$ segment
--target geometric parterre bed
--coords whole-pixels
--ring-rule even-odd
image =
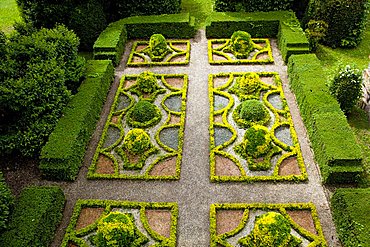
[[[327,246],[314,204],[310,203],[274,204],[243,204],[212,204],[210,212],[210,222],[211,246],[214,247],[237,247],[241,246],[245,247],[266,246],[283,247],[281,246],[302,247],[325,247]]]
[[[137,75],[127,75],[122,77],[112,106],[100,140],[88,173],[89,179],[100,178],[143,179],[166,179],[170,180],[179,179],[183,149],[183,145],[188,77],[184,74],[155,74],[147,71]]]
[[[307,173],[289,109],[283,92],[281,80],[277,72],[246,72],[244,73],[222,73],[209,75],[210,124],[210,161],[211,181],[215,182],[238,181],[250,182],[255,181],[307,181]]]
[[[139,247],[139,246],[176,247],[178,207],[176,203],[156,203],[134,202],[119,201],[99,200],[78,200],[61,246],[64,247],[94,247],[117,246],[126,246]]]
[[[212,39],[208,41],[208,51],[209,63],[212,65],[225,65],[248,64],[269,64],[274,62],[272,51],[269,39],[263,38],[253,38],[252,41],[255,46],[251,50],[246,56],[239,57],[232,49],[230,44],[232,40],[228,39]]]
[[[186,65],[189,63],[190,55],[190,41],[186,40],[167,40],[166,45],[157,56],[152,54],[150,43],[149,41],[138,41],[134,42],[127,64],[127,66],[131,67],[150,66],[165,66],[182,65]]]

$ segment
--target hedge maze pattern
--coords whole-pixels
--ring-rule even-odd
[[[190,41],[186,40],[167,40],[167,44],[168,52],[164,54],[163,58],[157,59],[151,59],[151,58],[148,52],[149,48],[149,41],[135,41],[133,45],[131,53],[130,53],[127,65],[130,67],[151,66],[163,66],[184,65],[188,65],[190,58]]]
[[[128,75],[121,78],[120,86],[117,92],[101,138],[88,173],[88,178],[111,178],[134,179],[179,179],[182,156],[187,91],[188,79],[187,75],[181,74],[175,75],[155,74],[155,78],[157,85],[152,93],[141,92],[138,88],[138,81],[139,75]],[[147,133],[140,136],[141,141],[148,138],[145,152],[137,154],[128,152],[125,138],[131,132],[140,133]],[[134,112],[143,103],[149,105],[154,112],[153,118],[149,119],[145,122],[132,121]],[[147,117],[147,111],[145,110],[142,116]],[[144,145],[142,141],[137,143]]]
[[[97,246],[93,243],[98,231],[99,222],[111,213],[121,213],[128,217],[133,224],[137,238],[136,242],[141,242],[131,246],[144,246],[141,244],[145,243],[145,246],[163,246],[176,247],[177,230],[178,207],[176,203],[156,203],[134,202],[119,201],[99,200],[78,200],[62,243],[61,247],[76,247]]]
[[[212,65],[220,65],[243,64],[268,64],[274,62],[272,51],[269,39],[263,38],[253,38],[252,41],[257,45],[261,47],[260,49],[254,49],[250,54],[248,58],[238,58],[233,55],[232,52],[228,51],[227,48],[230,42],[230,39],[212,39],[208,41],[208,49],[209,63]]]
[[[210,221],[211,247],[228,247],[241,246],[240,243],[243,243],[248,235],[251,236],[256,229],[256,222],[261,216],[272,212],[283,216],[290,227],[290,234],[301,243],[299,246],[319,247],[326,247],[328,246],[325,240],[315,206],[311,203],[277,204],[212,204],[210,212]],[[267,238],[269,234],[274,235],[271,232],[263,232],[267,228],[263,229],[260,225],[260,230],[264,233],[262,239]],[[267,226],[272,227],[273,222],[267,222]],[[279,225],[273,229],[279,232]],[[292,245],[280,245],[283,246],[294,246]],[[275,245],[267,245],[270,246],[277,246]]]
[[[296,133],[292,121],[289,109],[284,96],[281,80],[277,72],[248,72],[246,73],[222,73],[209,75],[210,122],[210,155],[211,181],[215,182],[236,181],[302,181],[307,180],[307,175]],[[262,108],[268,113],[258,121],[247,121],[240,118],[240,106],[247,101],[258,101],[262,103]],[[249,152],[254,141],[246,138],[249,134],[264,133],[264,143],[253,147],[258,155]]]

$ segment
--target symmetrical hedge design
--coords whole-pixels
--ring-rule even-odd
[[[76,178],[84,156],[86,147],[94,130],[107,94],[113,79],[114,73],[114,69],[110,60],[92,60],[88,62],[86,73],[86,78],[79,88],[77,93],[68,104],[65,110],[64,115],[59,121],[55,129],[50,136],[48,141],[41,151],[40,163],[39,167],[45,178],[59,180],[73,180]]]
[[[255,44],[260,45],[262,49],[257,50],[251,53],[249,58],[237,58],[231,53],[224,49],[229,45],[230,39],[212,39],[208,41],[208,51],[209,63],[213,65],[241,64],[264,64],[273,63],[274,61],[271,47],[269,39],[257,38],[251,39]]]
[[[286,102],[282,88],[282,82],[277,72],[259,72],[258,74],[262,81],[257,85],[258,87],[250,93],[242,94],[236,90],[239,78],[249,73],[234,73],[209,75],[209,82],[210,116],[210,155],[211,181],[217,182],[232,181],[303,181],[307,179],[307,175],[296,133],[292,121],[289,109]],[[245,131],[235,121],[237,120],[233,113],[237,107],[238,102],[249,99],[254,99],[261,100],[271,115],[271,119],[266,125],[268,132],[271,137],[271,149],[264,157],[262,161],[254,158],[241,157],[238,153],[243,145],[243,136]],[[223,161],[227,160],[229,166],[222,169],[228,169],[231,167],[239,174],[218,175],[220,170],[224,166],[223,162],[217,162],[218,159]],[[293,160],[294,170],[284,174],[280,171],[282,164],[288,163]],[[265,172],[258,171],[253,173],[255,163],[262,165],[264,162]],[[261,126],[250,123],[254,126]],[[223,84],[219,85],[220,80]],[[248,162],[244,159],[247,158]]]
[[[317,213],[315,205],[311,203],[274,204],[238,204],[212,204],[210,211],[210,221],[211,247],[226,246],[228,247],[239,246],[234,244],[235,238],[239,239],[250,233],[250,231],[253,227],[256,216],[269,212],[274,212],[279,213],[287,219],[291,227],[298,235],[294,235],[301,239],[311,242],[309,246],[324,247],[328,246],[324,237],[323,233]],[[232,230],[223,233],[218,232],[218,227],[217,214],[225,211],[229,212],[234,211],[239,211],[243,214],[237,227]],[[300,223],[295,221],[290,215],[291,212],[302,212],[306,215],[309,213],[314,229],[307,229],[300,225]],[[246,233],[245,229],[249,229]]]
[[[357,181],[362,171],[362,156],[360,148],[356,142],[355,137],[351,129],[343,112],[342,112],[338,103],[330,93],[326,84],[327,80],[319,60],[314,54],[308,54],[306,55],[295,55],[290,58],[288,66],[290,86],[296,96],[300,111],[309,135],[315,155],[315,158],[320,167],[322,178],[325,183],[352,183]]]
[[[370,246],[370,217],[369,213],[370,205],[370,187],[365,189],[337,189],[331,199],[331,206],[333,211],[333,215],[339,237],[345,247],[356,246]]]
[[[240,13],[226,12],[215,12],[210,16],[208,21],[210,24],[206,28],[206,34],[207,38],[223,38],[230,37],[236,31],[241,30],[250,33],[252,37],[261,38],[278,38],[278,46],[282,54],[284,61],[287,61],[290,55],[295,54],[309,53],[309,43],[304,32],[300,26],[300,24],[293,12],[289,11],[272,11],[270,12]]]
[[[98,200],[78,200],[75,206],[75,208],[64,238],[61,247],[67,247],[71,244],[80,247],[89,246],[89,236],[94,235],[97,230],[99,220],[111,212],[123,212],[134,216],[135,225],[138,225],[138,221],[142,225],[144,229],[140,231],[149,239],[155,243],[155,246],[162,246],[175,247],[176,245],[178,207],[176,203],[156,203],[134,202],[120,201]],[[146,214],[147,210],[154,210],[171,214],[170,236],[164,236],[152,229],[148,221]],[[91,224],[83,226],[82,228],[77,227],[78,225],[78,221],[82,211],[87,209],[98,209],[102,209],[102,211],[97,213],[95,220],[91,222]]]
[[[181,74],[155,74],[157,80],[158,86],[152,93],[144,93],[141,91],[137,81],[140,75],[128,75],[121,78],[121,82],[118,90],[101,138],[88,173],[88,178],[92,179],[97,178],[149,179],[179,179],[182,154],[187,91],[188,79],[187,75]],[[133,156],[125,151],[122,147],[125,135],[134,128],[144,128],[150,136],[152,147],[139,156]],[[162,115],[159,123],[154,122],[150,126],[145,122],[142,123],[138,122],[134,124],[128,116],[137,103],[138,99],[152,102],[156,107],[160,109]],[[165,167],[159,175],[157,171],[159,167]]]
[[[168,54],[160,61],[153,61],[149,56],[146,51],[148,49],[149,43],[148,41],[138,41],[134,42],[127,64],[129,66],[139,67],[140,66],[161,66],[182,65],[186,65],[189,63],[190,55],[190,42],[183,40],[184,41],[178,40],[167,40],[167,46],[169,50]]]
[[[65,201],[64,192],[58,187],[34,187],[29,187],[23,190],[16,203],[14,212],[13,212],[9,226],[9,230],[0,237],[0,246],[18,247],[23,246],[37,247],[42,246],[48,246],[54,237],[56,227],[61,222]]]

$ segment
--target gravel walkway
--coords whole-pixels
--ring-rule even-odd
[[[41,182],[46,185],[54,184],[62,186],[67,198],[67,202],[62,223],[58,229],[57,234],[52,246],[60,246],[75,203],[77,199],[108,199],[153,202],[175,202],[179,204],[178,247],[198,247],[209,246],[209,208],[212,203],[231,203],[235,202],[250,203],[264,202],[269,203],[281,203],[312,202],[316,205],[325,236],[329,246],[341,246],[337,238],[325,190],[321,184],[318,168],[313,159],[305,128],[303,124],[293,95],[289,90],[287,83],[287,72],[279,52],[276,47],[276,40],[272,40],[273,53],[275,60],[275,65],[223,66],[212,66],[208,64],[207,43],[204,30],[200,30],[191,43],[191,57],[189,66],[173,67],[154,67],[149,70],[159,73],[185,73],[189,75],[189,79],[184,146],[181,177],[180,181],[149,181],[109,180],[95,180],[91,181],[86,179],[87,167],[89,166],[117,88],[120,76],[124,74],[137,74],[149,68],[126,68],[125,64],[131,48],[132,43],[128,44],[123,61],[116,71],[117,77],[113,85],[97,128],[87,152],[83,167],[75,183]],[[296,131],[298,135],[309,178],[307,183],[292,184],[288,183],[227,183],[217,184],[209,182],[209,116],[208,77],[209,73],[232,72],[245,72],[247,71],[275,71],[279,73],[284,85],[285,96],[291,111]]]

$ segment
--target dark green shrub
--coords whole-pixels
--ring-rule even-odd
[[[240,111],[240,117],[245,120],[250,120],[248,121],[256,122],[260,121],[268,117],[270,115],[269,114],[266,108],[263,104],[263,103],[258,100],[248,100],[243,102]]]
[[[251,35],[247,32],[243,31],[237,31],[232,34],[229,44],[229,47],[228,47],[235,57],[240,58],[248,58],[250,53],[254,50],[260,47],[254,43],[251,39]]]
[[[86,72],[86,78],[79,88],[77,93],[68,104],[64,112],[63,116],[59,121],[41,152],[39,168],[45,178],[57,180],[74,180],[77,175],[83,159],[87,145],[94,130],[107,94],[114,76],[114,69],[111,61],[105,60],[90,60],[87,65]]]
[[[137,80],[137,83],[140,91],[144,93],[153,93],[158,87],[157,79],[154,73],[153,73],[149,71],[143,71],[139,76]]]
[[[38,187],[29,187],[23,190],[16,203],[14,211],[11,217],[8,231],[4,232],[0,239],[0,246],[15,247],[25,246],[30,247],[48,246],[54,237],[56,226],[60,223],[65,203],[65,199],[63,191],[58,187]]]
[[[258,158],[264,155],[270,150],[271,146],[271,137],[266,127],[258,125],[256,125],[249,128],[245,133],[244,140],[244,144],[245,150],[243,151],[254,158]]]
[[[150,57],[153,61],[161,61],[170,51],[167,45],[167,43],[165,37],[161,34],[154,34],[150,37],[149,44],[149,48],[148,52]]]
[[[300,247],[302,240],[292,235],[291,234],[291,227],[289,222],[284,216],[279,213],[273,212],[269,212],[264,214],[257,216],[254,224],[254,227],[251,233],[245,237],[239,240],[240,246],[249,247],[264,247],[268,246],[281,247]]]
[[[340,105],[341,109],[347,114],[348,114],[354,105],[358,102],[362,95],[362,72],[354,66],[347,65],[346,67],[339,68],[332,81],[329,88],[331,93],[337,100]]]
[[[289,10],[292,8],[292,4],[294,0],[215,0],[215,10],[221,12],[247,12],[266,11],[264,12],[270,11],[285,10]]]
[[[12,194],[3,177],[3,175],[0,171],[0,234],[5,230],[6,230],[8,225],[9,219],[14,203],[14,199]]]
[[[143,128],[156,125],[161,119],[161,113],[158,107],[146,100],[142,100],[138,102],[128,111],[127,116],[127,122],[129,126]]]
[[[307,29],[305,31],[310,43],[310,50],[313,52],[315,52],[317,48],[317,46],[320,40],[322,40],[326,35],[326,34],[328,27],[327,23],[323,21],[318,20],[310,20],[307,25]]]
[[[123,146],[123,148],[133,154],[143,154],[144,152],[148,150],[151,145],[150,138],[149,136],[144,130],[140,129],[131,129],[126,135],[124,139]]]

